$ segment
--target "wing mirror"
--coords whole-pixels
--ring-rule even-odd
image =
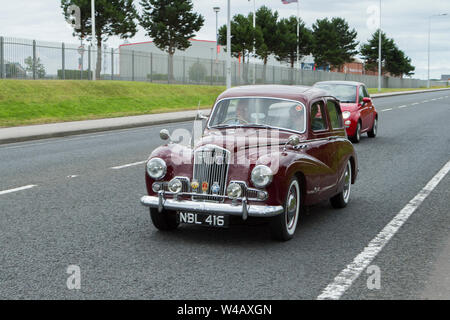
[[[300,143],[300,137],[297,135],[293,135],[289,137],[284,147],[284,151],[286,151],[286,149],[287,145],[290,145],[294,147],[298,146]]]
[[[204,120],[208,119],[208,117],[204,115],[201,111],[198,111],[197,115],[197,119]]]
[[[163,140],[170,140],[170,134],[168,130],[166,129],[164,129],[160,131],[160,138]]]
[[[371,99],[370,97],[364,97],[363,100],[363,104],[361,105],[364,105],[373,101]]]

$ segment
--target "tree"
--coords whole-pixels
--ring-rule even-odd
[[[37,78],[40,79],[44,78],[46,74],[45,68],[43,64],[41,62],[40,58],[37,58],[36,61],[35,66],[35,70]],[[25,59],[26,71],[31,72],[33,72],[33,58],[30,56]]]
[[[382,52],[381,58],[382,60],[382,74],[388,72],[395,76],[412,75],[415,67],[411,65],[411,59],[405,55],[405,53],[398,48],[393,39],[387,37],[386,33],[382,32],[381,31]],[[366,70],[378,71],[379,47],[379,30],[377,30],[368,41],[368,43],[362,45],[360,50],[366,65]]]
[[[289,18],[284,18],[279,21],[276,36],[278,43],[275,48],[275,53],[277,60],[288,62],[293,69],[297,58],[297,45],[299,49],[299,55],[298,59],[300,59],[304,56],[308,55],[311,51],[312,38],[310,30],[306,27],[304,22],[300,19],[297,20],[297,17],[293,16]],[[299,31],[300,29],[299,37],[297,37],[297,23],[299,23]]]
[[[349,26],[345,19],[336,17],[329,20],[328,18],[322,19],[318,19],[313,25],[313,43],[312,52],[315,59],[315,63],[320,67],[325,67],[329,65],[335,67],[339,68],[347,62],[351,62],[353,58],[358,52],[356,49],[358,42],[356,41],[357,33],[355,29],[350,30]]]
[[[231,22],[231,55],[236,58],[242,57],[244,66],[244,80],[248,82],[248,75],[246,61],[248,62],[251,53],[256,43],[256,48],[260,47],[263,40],[261,28],[253,28],[253,16],[251,15],[246,16],[239,14],[234,16]],[[220,45],[226,45],[227,41],[227,26],[225,25],[219,28],[219,39],[218,41]]]
[[[141,0],[140,3],[143,9],[143,12],[139,19],[141,26],[146,30],[146,34],[152,38],[156,46],[169,54],[169,79],[173,79],[173,57],[176,50],[185,50],[191,46],[190,39],[194,37],[196,32],[198,32],[204,24],[204,17],[198,14],[193,11],[193,4],[191,0]]]
[[[256,48],[256,56],[263,60],[264,65],[262,78],[265,80],[266,78],[266,70],[268,57],[276,52],[276,49],[280,42],[277,34],[278,26],[278,11],[272,12],[272,10],[265,6],[261,6],[256,12],[256,25],[261,31],[262,40]],[[253,19],[252,14],[249,18]]]
[[[137,30],[137,26],[134,20],[137,14],[136,10],[133,4],[133,0],[96,0],[96,10],[95,14],[96,20],[96,33],[97,53],[96,76],[100,78],[102,67],[102,43],[112,36],[118,36],[123,39],[130,38],[136,34]],[[81,14],[80,29],[74,31],[73,35],[85,40],[92,41],[91,0],[61,0],[61,7],[66,18],[69,17],[68,11],[69,6],[74,5],[78,6],[81,10]]]

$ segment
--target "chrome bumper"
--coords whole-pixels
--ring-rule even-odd
[[[284,210],[282,206],[250,205],[248,205],[248,201],[245,198],[241,200],[242,204],[232,204],[186,200],[169,199],[165,199],[163,193],[159,193],[158,197],[154,196],[145,196],[141,198],[142,205],[152,208],[157,208],[160,212],[165,209],[166,210],[187,212],[213,214],[222,214],[240,216],[245,220],[249,217],[272,217],[281,214]]]

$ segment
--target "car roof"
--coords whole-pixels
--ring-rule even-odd
[[[352,85],[356,86],[365,85],[364,83],[353,81],[321,81],[323,82],[318,82],[314,84],[314,86],[320,84],[337,84],[348,85]]]
[[[219,96],[217,100],[220,100],[228,98],[243,97],[261,97],[285,99],[293,100],[297,101],[308,102],[318,97],[329,96],[331,95],[326,91],[321,89],[308,86],[271,85],[251,85],[249,86],[244,86],[234,87],[225,91]]]

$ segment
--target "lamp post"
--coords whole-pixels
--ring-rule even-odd
[[[228,0],[227,3],[227,61],[226,66],[227,66],[226,70],[227,72],[226,74],[227,78],[226,80],[227,84],[227,88],[231,88],[231,8],[230,1],[232,0]]]
[[[95,48],[96,38],[96,26],[95,7],[95,0],[91,0],[91,12],[92,36],[92,43],[93,49]],[[92,80],[95,81],[96,79],[96,63],[95,61],[95,66]],[[95,58],[94,60],[96,60]],[[98,52],[97,53],[98,55]]]
[[[253,0],[253,28],[255,32],[256,26],[256,0]],[[256,84],[256,65],[254,62],[253,75],[253,84]],[[256,49],[256,40],[254,36],[253,41],[253,54],[255,57]]]
[[[216,14],[216,62],[218,59],[218,14],[220,11],[220,7],[214,7],[213,9]]]
[[[381,0],[380,0],[379,9],[379,56],[378,75],[378,92],[381,92],[381,86],[382,60],[382,41],[381,20]]]
[[[430,80],[430,54],[431,30],[431,21],[432,17],[447,16],[448,14],[446,13],[442,13],[444,14],[437,14],[429,16],[429,20],[428,37],[428,75],[427,79],[428,79],[427,83],[427,87],[430,88],[431,85]]]

